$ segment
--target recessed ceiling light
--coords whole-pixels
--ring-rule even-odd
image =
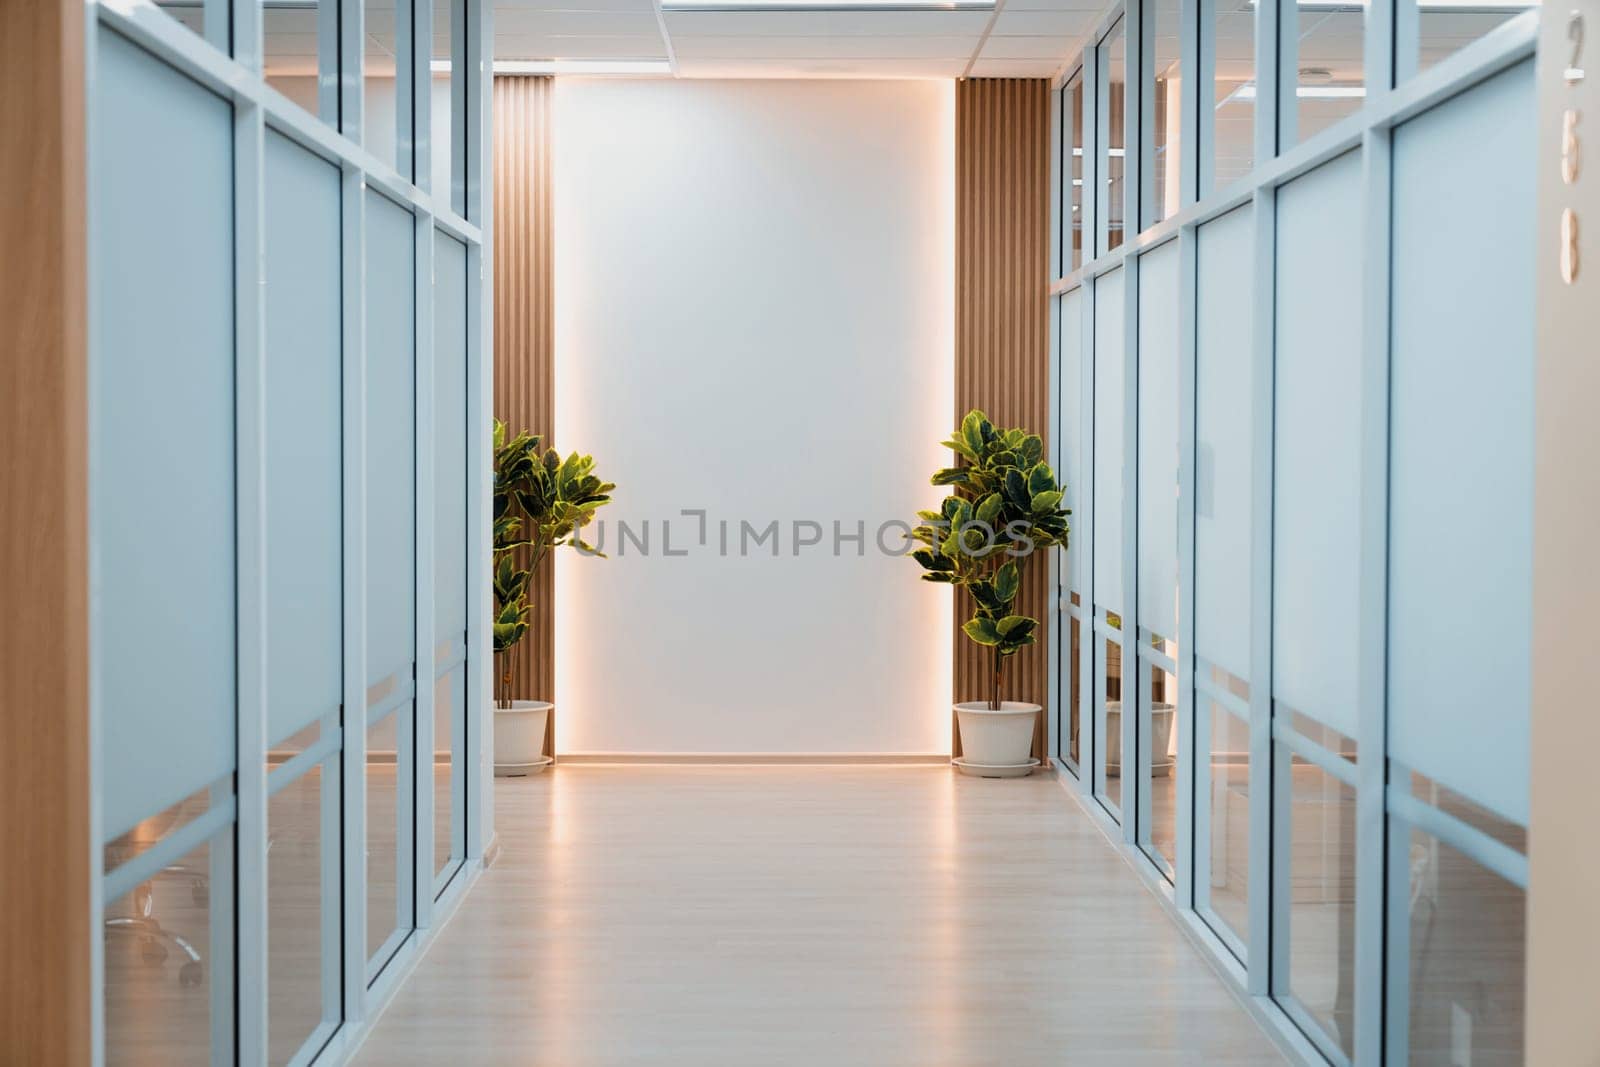
[[[891,11],[993,11],[997,0],[661,0],[660,9],[669,12],[855,12]]]
[[[543,59],[539,60],[496,60],[493,65],[494,72],[498,74],[551,75],[671,75],[671,65],[666,59],[618,59],[614,60],[596,59]]]

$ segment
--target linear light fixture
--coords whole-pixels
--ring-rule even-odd
[[[492,66],[496,74],[550,75],[671,75],[671,65],[666,59],[539,59],[535,60],[496,60]]]
[[[660,9],[666,12],[713,12],[736,13],[761,12],[867,12],[890,11],[991,11],[996,8],[996,0],[661,0]]]
[[[1301,85],[1296,87],[1296,97],[1303,99],[1358,99],[1366,97],[1366,88],[1360,86]],[[1241,85],[1226,97],[1217,105],[1219,109],[1229,101],[1254,101],[1257,96],[1256,85],[1252,82]]]

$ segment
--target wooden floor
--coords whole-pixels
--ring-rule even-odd
[[[358,1064],[690,1065],[813,1064],[820,1065],[1281,1064],[1282,1057],[1098,829],[1048,775],[1010,781],[963,779],[940,767],[613,767],[568,765],[542,777],[500,780],[496,800],[501,853],[400,991],[357,1057]]]

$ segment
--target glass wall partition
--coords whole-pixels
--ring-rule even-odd
[[[1183,727],[1177,716],[1178,539],[1179,449],[1178,359],[1180,250],[1177,242],[1169,242],[1140,258],[1139,281],[1137,408],[1137,539],[1138,637],[1132,668],[1137,672],[1139,779],[1138,841],[1170,879],[1175,872],[1178,733]]]
[[[101,876],[94,890],[102,918],[101,1026],[92,1037],[104,1063],[307,1063],[355,1040],[394,985],[367,986],[387,962],[416,951],[437,895],[463,887],[482,839],[469,817],[480,692],[468,576],[487,537],[470,434],[489,417],[467,388],[482,369],[481,233],[458,220],[484,207],[439,199],[388,165],[413,128],[412,104],[393,82],[430,48],[428,6],[339,0],[245,4],[200,0],[159,6],[89,5],[90,401],[91,547],[97,593],[90,620]],[[467,96],[486,97],[488,85],[464,80],[484,51],[479,0],[449,12],[456,66],[445,87],[453,166],[478,190],[482,150],[465,118]],[[390,60],[349,71],[353,94],[388,80],[361,126],[354,99],[340,100],[340,67],[380,46]],[[419,649],[437,673],[418,691]],[[433,748],[416,738],[419,718],[437,728]]]
[[[1150,226],[1176,213],[1184,201],[1185,151],[1193,146],[1184,144],[1185,74],[1181,55],[1183,0],[1152,0],[1146,13],[1144,38],[1141,48],[1145,64],[1145,85],[1141,126],[1145,134],[1141,142],[1147,146],[1142,200],[1142,226]]]
[[[381,194],[369,191],[366,204],[368,381],[366,502],[367,582],[367,913],[369,976],[375,978],[414,924],[412,883],[398,873],[410,870],[415,820],[414,745],[416,741],[416,428],[415,275],[412,215]]]
[[[327,460],[342,451],[342,332],[340,286],[341,175],[338,168],[276,132],[267,133],[264,171],[266,358],[267,667],[270,680],[267,705],[269,1038],[273,1062],[287,1062],[304,1047],[314,1053],[341,1019],[339,953],[342,845],[340,745],[343,723],[343,487],[339,468]]]
[[[1125,93],[1128,44],[1125,19],[1119,18],[1099,44],[1097,68],[1100,72],[1096,109],[1098,157],[1095,174],[1097,195],[1102,197],[1097,215],[1101,235],[1097,243],[1097,251],[1105,252],[1120,246],[1124,239],[1128,192],[1125,185],[1126,139]]]
[[[1212,73],[1201,82],[1210,81],[1209,105],[1200,108],[1201,197],[1229,186],[1245,177],[1256,163],[1254,120],[1257,88],[1255,42],[1257,5],[1254,0],[1214,0],[1201,4],[1200,44],[1201,68]]]
[[[1124,803],[1122,779],[1123,741],[1133,733],[1122,724],[1124,679],[1132,677],[1132,667],[1123,670],[1127,656],[1121,618],[1125,611],[1123,569],[1123,470],[1125,411],[1125,348],[1123,344],[1124,272],[1118,268],[1097,279],[1094,287],[1096,311],[1094,323],[1093,537],[1094,599],[1090,640],[1094,649],[1093,664],[1094,794],[1115,818],[1120,818]]]
[[[1302,1055],[1332,1063],[1521,1063],[1524,1022],[1522,941],[1527,871],[1533,429],[1533,17],[1491,13],[1499,29],[1451,59],[1429,107],[1407,110],[1382,90],[1415,74],[1416,26],[1445,13],[1427,5],[1201,3],[1189,6],[1146,0],[1134,20],[1114,14],[1084,53],[1094,255],[1056,280],[1062,472],[1085,487],[1059,605],[1061,764],[1153,878],[1164,875],[1176,906],[1197,916],[1208,948]],[[1142,89],[1140,114],[1126,141],[1140,146],[1140,209],[1115,203],[1112,112],[1124,74]],[[1140,26],[1140,43],[1113,77],[1123,25]],[[1171,215],[1174,174],[1185,225],[1156,236],[1148,230]],[[1363,32],[1366,18],[1395,20],[1395,39]],[[1198,202],[1184,202],[1184,160],[1191,160]],[[1287,149],[1298,153],[1294,169],[1266,165]],[[1319,136],[1335,122],[1362,143]],[[1147,229],[1112,238],[1125,215]],[[1211,91],[1183,94],[1184,75]]]
[[[1062,274],[1071,273],[1083,264],[1085,245],[1083,231],[1084,217],[1084,115],[1085,95],[1081,67],[1063,88],[1061,95],[1061,140],[1063,159],[1063,183],[1060,193]]]

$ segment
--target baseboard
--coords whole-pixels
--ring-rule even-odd
[[[779,765],[948,765],[951,757],[946,753],[781,753],[763,752],[741,753],[655,753],[633,752],[577,752],[558,754],[556,766],[579,764],[597,765],[610,764],[633,765]]]

